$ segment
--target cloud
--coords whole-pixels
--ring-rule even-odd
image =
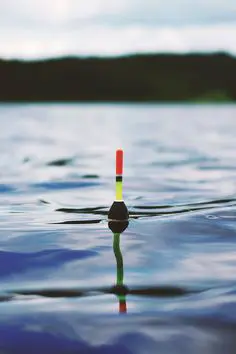
[[[227,51],[236,55],[236,4],[235,0],[216,1],[212,0],[205,1],[201,0],[167,0],[163,1],[157,0],[89,0],[85,1],[71,0],[0,0],[0,57],[13,57],[32,58],[65,55],[117,55],[135,52],[174,52],[185,53],[191,51]]]
[[[236,20],[236,4],[235,0],[227,0],[223,1],[219,0],[191,0],[167,0],[163,1],[157,0],[89,0],[85,1],[71,0],[1,0],[0,8],[1,10],[0,14],[1,22],[7,19],[10,21],[17,18],[26,22],[47,23],[48,25],[57,23],[59,25],[75,21],[86,21],[98,24],[107,24],[111,25],[116,24],[126,24],[164,25],[214,23],[227,22]]]
[[[213,26],[203,26],[181,27],[176,28],[170,27],[161,28],[155,27],[128,26],[120,28],[111,28],[95,26],[84,27],[72,31],[42,30],[34,32],[23,30],[8,35],[4,43],[4,35],[0,34],[0,56],[9,58],[14,57],[28,58],[49,57],[67,55],[120,55],[128,53],[145,52],[168,52],[187,53],[193,51],[228,51],[233,54],[236,54],[236,48],[235,41],[231,39],[236,38],[236,25],[217,25]]]
[[[161,26],[186,25],[196,25],[209,23],[213,24],[227,22],[236,21],[236,2],[233,0],[220,1],[212,0],[204,1],[206,0],[167,0],[163,1],[157,0],[121,0],[117,1],[97,0],[90,0],[90,2],[94,7],[94,11],[83,18],[84,10],[83,5],[79,5],[75,6],[71,19],[76,17],[77,13],[82,15],[77,17],[77,21],[85,19],[97,24],[116,25],[126,25],[135,24],[149,26]]]

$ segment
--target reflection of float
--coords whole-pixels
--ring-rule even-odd
[[[123,258],[122,255],[120,247],[120,238],[121,232],[122,232],[127,228],[128,224],[128,222],[109,222],[109,227],[113,233],[113,248],[117,266],[116,285],[114,286],[113,291],[117,296],[119,300],[119,312],[122,313],[126,313],[127,311],[126,299],[126,295],[128,291],[127,287],[123,284],[124,276]],[[124,230],[120,232],[118,232],[120,230]]]

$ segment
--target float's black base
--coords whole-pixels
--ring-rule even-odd
[[[114,201],[109,211],[108,216],[108,220],[111,221],[128,221],[129,217],[128,209],[127,208],[124,202],[125,201]]]
[[[114,233],[118,233],[120,234],[125,231],[129,224],[129,221],[109,221],[108,224],[109,229]]]

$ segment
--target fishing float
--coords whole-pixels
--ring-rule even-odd
[[[110,223],[112,222],[114,228],[114,222],[118,231],[113,230],[111,231],[120,233],[124,231],[128,225],[129,215],[129,213],[123,199],[123,157],[123,150],[121,149],[117,149],[116,152],[116,179],[115,184],[116,196],[114,201],[108,213],[108,222]],[[124,225],[126,227],[123,229]]]

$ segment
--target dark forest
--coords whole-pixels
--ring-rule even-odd
[[[137,55],[115,58],[63,58],[35,61],[0,60],[0,76],[1,80],[0,91],[0,101],[4,102],[13,101],[19,102],[58,101],[125,101],[134,102],[157,101],[161,102],[172,101],[208,102],[213,101],[236,101],[236,58],[220,53],[206,55],[200,54],[178,55]]]

